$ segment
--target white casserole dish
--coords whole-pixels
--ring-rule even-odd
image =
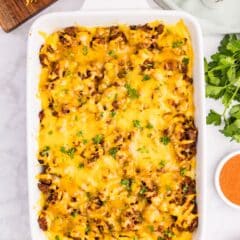
[[[39,208],[38,204],[40,193],[38,189],[36,176],[39,172],[37,157],[38,144],[37,140],[39,125],[39,119],[38,114],[40,110],[40,102],[38,98],[38,85],[41,68],[39,60],[39,50],[44,41],[43,37],[38,32],[51,33],[59,29],[69,26],[75,25],[92,26],[103,25],[108,26],[121,23],[129,24],[141,24],[159,19],[169,23],[174,23],[181,19],[183,19],[189,30],[191,35],[194,52],[194,93],[194,100],[196,108],[195,113],[195,122],[199,132],[197,147],[197,195],[199,218],[199,224],[197,232],[194,235],[194,240],[204,240],[205,205],[206,193],[205,175],[204,141],[205,124],[204,101],[205,96],[204,85],[203,50],[202,37],[200,26],[194,18],[186,13],[174,11],[148,10],[125,10],[123,11],[92,11],[76,12],[54,13],[40,17],[32,26],[29,35],[28,44],[27,67],[27,119],[28,173],[29,205],[32,239],[37,240],[41,240],[45,239],[44,234],[40,229],[37,221]]]

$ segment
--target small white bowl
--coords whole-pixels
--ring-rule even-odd
[[[224,165],[225,165],[227,161],[231,159],[233,157],[237,155],[240,155],[240,150],[236,151],[235,151],[225,156],[220,162],[217,167],[215,175],[215,186],[218,193],[222,200],[229,206],[233,208],[238,209],[240,210],[240,205],[238,205],[230,201],[224,194],[221,188],[220,183],[220,175]]]

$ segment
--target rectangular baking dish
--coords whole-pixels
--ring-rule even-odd
[[[27,130],[28,180],[29,200],[30,222],[32,239],[37,240],[41,240],[46,239],[43,233],[40,229],[37,221],[39,208],[38,204],[40,193],[38,189],[36,176],[40,171],[37,160],[37,154],[38,146],[37,140],[39,125],[39,119],[38,114],[40,110],[40,102],[38,98],[38,85],[41,68],[39,60],[39,50],[44,41],[43,37],[39,34],[42,32],[49,34],[59,29],[76,24],[86,26],[109,26],[121,23],[126,24],[142,24],[156,20],[162,20],[167,23],[175,23],[182,18],[190,31],[194,53],[194,66],[193,70],[194,86],[195,122],[199,132],[197,147],[197,195],[199,218],[199,225],[193,239],[198,240],[204,239],[205,200],[206,198],[205,170],[204,145],[205,120],[204,105],[204,78],[203,55],[202,35],[200,27],[196,20],[191,16],[185,13],[176,11],[146,10],[123,10],[121,11],[91,11],[73,12],[53,13],[40,17],[32,26],[29,35],[28,43],[27,66]]]

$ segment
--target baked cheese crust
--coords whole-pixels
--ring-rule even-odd
[[[48,240],[86,240],[114,239],[129,240],[185,240],[192,239],[192,232],[197,228],[197,213],[195,179],[195,163],[197,132],[194,122],[194,112],[192,74],[193,56],[190,35],[183,21],[170,25],[157,21],[143,25],[120,25],[108,27],[86,27],[78,26],[65,28],[47,36],[39,54],[42,67],[39,88],[39,95],[41,102],[38,161],[41,166],[41,172],[38,176],[39,182],[38,186],[41,192],[41,209],[38,220],[40,228],[45,232]]]

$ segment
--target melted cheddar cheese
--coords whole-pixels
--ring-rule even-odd
[[[42,109],[39,115],[40,120],[38,160],[41,166],[41,172],[38,176],[39,182],[38,186],[41,192],[41,209],[38,220],[40,228],[45,232],[48,240],[86,240],[114,239],[129,240],[185,240],[192,239],[192,233],[197,227],[197,212],[195,182],[195,163],[197,132],[194,123],[194,112],[192,75],[193,55],[190,36],[184,22],[180,21],[174,25],[167,25],[158,20],[144,25],[129,26],[123,25],[108,27],[69,27],[47,36],[39,54],[42,67],[39,88],[39,93]]]

